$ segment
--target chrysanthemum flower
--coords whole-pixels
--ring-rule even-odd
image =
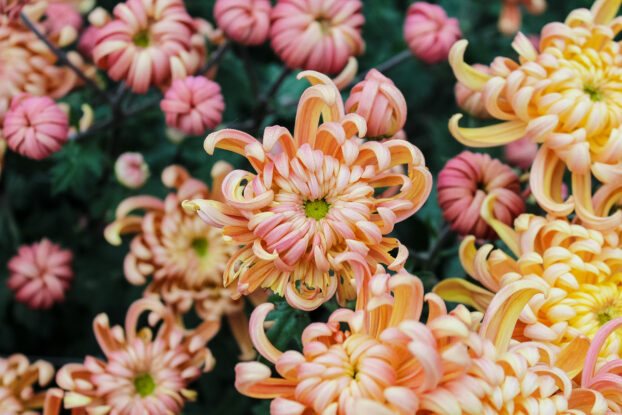
[[[65,112],[49,97],[32,97],[27,94],[22,94],[13,98],[10,109],[6,114],[3,125],[2,133],[10,149],[22,155],[37,160],[44,159],[54,152],[59,151],[68,138],[69,121]]]
[[[510,167],[491,157],[487,154],[464,151],[449,161],[439,173],[437,186],[438,190],[438,200],[445,220],[451,224],[451,229],[464,236],[472,234],[479,239],[496,239],[495,232],[480,215],[482,204],[487,195],[492,194],[496,195],[494,206],[494,216],[507,225],[512,224],[515,218],[525,211],[525,206],[520,194],[520,185],[518,176]]]
[[[237,250],[236,246],[227,244],[220,229],[209,226],[196,215],[185,211],[180,205],[183,200],[189,198],[214,198],[222,201],[220,186],[225,176],[231,169],[231,165],[221,162],[214,165],[212,172],[214,190],[211,194],[203,183],[193,178],[180,166],[170,166],[162,172],[162,181],[168,187],[175,188],[176,192],[170,193],[164,201],[147,195],[128,198],[119,205],[116,212],[116,220],[105,229],[105,237],[113,245],[121,245],[121,234],[136,233],[124,262],[125,277],[133,284],[142,286],[150,275],[153,279],[146,289],[145,295],[157,294],[177,313],[185,313],[194,307],[198,315],[205,320],[220,322],[223,316],[227,316],[234,334],[238,340],[244,359],[254,355],[248,339],[247,322],[243,310],[243,301],[231,299],[231,290],[222,287],[222,276],[226,263]],[[144,216],[134,215],[130,212],[140,209],[146,211]]]
[[[133,303],[126,314],[125,331],[121,326],[110,327],[107,315],[101,314],[96,317],[93,324],[95,336],[105,357],[105,361],[87,355],[83,364],[67,364],[59,370],[56,379],[58,385],[66,391],[64,400],[65,408],[83,410],[89,413],[126,415],[143,414],[163,415],[180,413],[186,401],[194,399],[196,392],[188,389],[189,384],[198,378],[202,371],[210,371],[214,362],[210,350],[204,345],[218,332],[218,322],[206,321],[193,331],[187,331],[177,325],[172,311],[153,299],[141,299]],[[160,325],[155,333],[147,326],[138,331],[138,320],[143,313],[147,313],[150,326]]]
[[[141,153],[131,152],[127,152],[120,155],[116,160],[114,168],[116,178],[122,185],[131,189],[136,189],[142,186],[147,180],[150,174],[150,170]]]
[[[375,69],[371,69],[367,74],[364,80],[358,83],[352,88],[350,96],[345,104],[346,112],[355,112],[365,119],[367,126],[367,136],[374,138],[392,137],[403,127],[406,121],[407,107],[404,96],[391,80]]]
[[[538,145],[527,137],[508,143],[504,148],[504,158],[509,164],[524,170],[528,170],[531,166],[538,152]]]
[[[25,356],[20,354],[14,354],[6,358],[0,358],[0,413],[8,415],[35,415],[44,405],[45,391],[39,392],[35,392],[33,385],[38,382],[38,386],[46,386],[54,375],[54,368],[47,362],[39,360],[31,364]]]
[[[285,63],[289,68],[299,68],[331,74],[339,72],[344,68],[350,57],[361,54],[364,50],[365,45],[361,35],[361,28],[364,22],[364,18],[361,12],[362,4],[360,0],[279,0],[271,13],[272,24],[270,31],[271,45],[275,52]]]
[[[57,245],[43,238],[42,241],[28,246],[19,247],[18,254],[7,263],[10,276],[7,282],[8,287],[16,292],[15,296],[18,301],[26,303],[31,309],[49,309],[54,303],[63,302],[65,298],[65,293],[69,288],[74,275],[70,264],[73,258],[72,252],[68,250],[63,250]]]
[[[459,28],[457,19],[448,17],[444,9],[440,6],[424,2],[415,2],[409,7],[404,25],[404,36],[407,43],[413,54],[418,58],[427,63],[434,63],[443,61],[447,59],[451,46],[463,36]]]
[[[570,223],[565,219],[546,218],[527,214],[519,216],[511,228],[493,219],[490,209],[494,197],[489,197],[484,203],[482,214],[495,228],[501,238],[511,250],[516,259],[489,244],[476,249],[473,236],[466,238],[460,246],[460,258],[465,271],[494,294],[513,281],[539,281],[547,285],[547,289],[533,297],[523,311],[513,337],[520,341],[536,341],[562,347],[581,335],[592,338],[603,324],[622,315],[622,250],[619,245],[613,245],[601,232]],[[492,295],[488,291],[461,279],[451,279],[442,281],[434,290],[449,301],[459,299],[484,311]],[[622,332],[616,332],[608,340],[602,351],[602,357],[616,357],[622,350]]]
[[[484,105],[483,97],[481,91],[475,91],[470,89],[459,81],[457,81],[454,89],[454,93],[457,105],[463,110],[473,116],[485,119],[490,117]],[[475,64],[473,67],[485,73],[490,73],[490,68],[485,65],[479,64]]]
[[[53,99],[62,97],[79,83],[79,77],[68,67],[55,65],[58,59],[43,42],[38,39],[35,34],[19,22],[11,22],[7,16],[0,14],[0,122],[3,120],[12,98],[17,95],[24,92],[36,96],[47,96]],[[66,54],[70,61],[83,70],[89,76],[94,75],[94,68],[86,66],[78,53],[71,51]],[[35,22],[42,16],[39,15],[30,15],[31,20]],[[46,29],[42,26],[38,26],[42,33],[46,33]]]
[[[10,20],[15,21],[19,19],[20,12],[24,6],[30,2],[30,0],[0,0],[0,15],[6,15]]]
[[[268,37],[270,28],[270,17],[271,5],[268,0],[217,0],[214,6],[214,17],[219,28],[223,30],[228,37],[237,42],[246,45],[258,45],[264,43]]]
[[[215,82],[201,76],[190,76],[183,79],[175,80],[161,102],[160,106],[165,115],[167,125],[189,134],[202,135],[206,130],[215,128],[222,120],[222,116],[225,106],[220,86]]]
[[[367,261],[371,267],[378,263],[398,265],[405,259],[405,252],[400,248],[397,260],[388,253],[400,245],[396,239],[385,237],[397,223],[412,215],[424,203],[431,189],[431,176],[418,149],[404,140],[362,143],[359,137],[366,134],[365,120],[357,114],[345,114],[339,91],[326,75],[308,71],[299,74],[299,78],[306,77],[313,85],[304,92],[298,106],[293,137],[284,127],[274,126],[265,129],[263,139],[259,141],[243,132],[227,129],[210,134],[205,141],[205,149],[211,155],[217,147],[244,155],[253,166],[255,173],[239,170],[229,173],[223,183],[223,201],[195,200],[183,203],[187,208],[197,210],[199,215],[212,226],[222,227],[224,235],[239,245],[244,245],[228,263],[224,275],[225,287],[237,280],[237,289],[242,294],[250,293],[260,287],[268,287],[280,295],[284,295],[292,306],[303,309],[312,309],[331,298],[336,291],[339,302],[354,298],[356,293],[354,281],[362,266],[355,263]],[[400,192],[389,197],[375,197],[375,189],[401,185]],[[407,165],[408,176],[391,171],[397,165]]]
[[[457,125],[462,115],[456,114],[450,121],[450,131],[463,144],[474,147],[485,147],[510,143],[526,136],[534,142],[542,143],[532,167],[530,176],[531,188],[538,203],[550,213],[560,216],[569,215],[574,209],[583,222],[592,227],[602,230],[622,223],[622,211],[607,217],[596,216],[592,203],[592,178],[601,183],[622,183],[622,107],[620,103],[620,44],[613,39],[622,28],[619,19],[612,20],[620,3],[615,0],[598,0],[590,11],[583,9],[573,11],[563,23],[551,23],[543,28],[539,53],[525,36],[519,33],[512,44],[520,56],[519,63],[503,58],[497,58],[491,66],[491,74],[484,73],[466,64],[462,58],[468,41],[461,41],[455,44],[450,55],[450,62],[458,79],[470,89],[483,92],[486,110],[495,118],[505,120],[501,124],[478,128],[462,128]],[[566,169],[571,172],[573,197],[563,202],[560,194],[563,177]]]
[[[507,35],[515,34],[520,28],[522,19],[520,7],[522,4],[530,14],[540,14],[544,12],[547,5],[545,0],[502,0],[503,4],[499,18],[498,27],[500,32]]]
[[[115,18],[99,30],[97,44],[93,50],[94,60],[99,67],[108,71],[108,75],[115,80],[124,80],[136,93],[145,93],[150,85],[163,86],[169,81],[172,74],[174,62],[179,62],[188,74],[194,73],[205,56],[204,46],[198,49],[192,37],[196,34],[203,40],[196,30],[193,20],[188,14],[181,0],[128,0],[124,3],[118,4],[113,11]]]
[[[45,19],[42,23],[46,30],[48,38],[52,40],[60,46],[66,46],[74,42],[77,38],[78,34],[82,27],[82,16],[71,4],[63,3],[49,3],[45,10]]]
[[[492,305],[479,330],[481,313],[470,313],[463,305],[448,313],[442,300],[433,294],[426,295],[429,311],[427,323],[419,323],[423,302],[423,288],[420,279],[404,273],[390,276],[379,270],[369,285],[369,302],[357,302],[357,310],[339,309],[332,314],[327,323],[311,323],[302,334],[303,350],[281,352],[269,342],[264,332],[263,322],[274,305],[264,304],[255,309],[251,318],[251,337],[258,352],[274,365],[279,377],[272,377],[270,367],[258,362],[239,363],[236,367],[236,387],[241,393],[255,398],[272,399],[271,414],[399,414],[403,415],[424,414],[567,414],[604,414],[602,396],[597,392],[573,391],[571,382],[564,371],[554,366],[571,367],[577,366],[573,359],[555,353],[551,348],[537,343],[513,344],[508,347],[510,331],[528,297],[539,285],[535,283],[523,285],[509,295],[504,291]],[[572,400],[576,393],[584,393],[581,400]]]

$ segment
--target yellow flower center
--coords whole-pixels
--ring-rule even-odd
[[[308,200],[304,202],[304,208],[306,216],[314,219],[319,220],[325,217],[330,209],[331,205],[323,199],[319,199],[317,200]]]
[[[150,36],[147,30],[141,30],[133,36],[133,43],[137,46],[145,48],[145,47],[149,46],[150,42]]]
[[[209,245],[207,239],[203,238],[195,238],[191,243],[191,245],[195,252],[198,257],[203,258],[207,253],[208,247]]]
[[[139,376],[134,379],[134,385],[137,393],[143,398],[150,395],[154,392],[156,386],[155,382],[153,378],[148,372]]]

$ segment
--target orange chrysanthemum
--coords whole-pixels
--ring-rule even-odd
[[[563,347],[582,335],[592,338],[601,326],[610,320],[622,316],[622,250],[617,242],[617,238],[605,238],[601,232],[570,223],[565,219],[546,218],[527,214],[517,217],[513,229],[490,218],[490,197],[484,203],[482,214],[495,228],[502,239],[515,255],[516,259],[489,244],[476,249],[473,237],[469,237],[462,242],[460,250],[461,261],[468,274],[483,284],[488,290],[481,288],[462,279],[450,279],[442,281],[434,290],[447,300],[464,302],[485,311],[494,293],[515,281],[539,281],[546,287],[531,299],[521,315],[513,337],[521,341],[537,341],[559,347]],[[617,357],[622,349],[622,331],[618,331],[609,338],[601,353],[602,357]]]
[[[482,92],[485,108],[491,116],[506,122],[492,126],[477,128],[462,128],[457,125],[462,115],[457,114],[450,120],[450,131],[459,141],[474,148],[505,144],[526,137],[541,145],[531,170],[530,187],[538,203],[550,213],[560,216],[569,215],[574,209],[583,222],[596,229],[603,230],[622,223],[622,211],[605,217],[596,213],[592,204],[592,180],[621,188],[622,176],[622,87],[619,81],[622,74],[622,56],[619,42],[614,39],[622,28],[622,18],[614,18],[620,3],[618,0],[597,0],[591,10],[581,9],[572,11],[564,23],[549,23],[542,31],[539,53],[526,36],[519,33],[512,44],[520,56],[518,63],[506,58],[497,58],[491,66],[491,73],[487,74],[464,63],[463,57],[467,42],[462,40],[452,47],[450,62],[459,81],[472,90]],[[561,186],[566,168],[570,171],[572,178],[572,197],[562,201]]]
[[[448,313],[442,300],[434,294],[427,294],[429,309],[427,324],[419,322],[423,303],[423,288],[420,279],[404,273],[389,276],[380,269],[370,281],[368,303],[359,301],[356,311],[341,309],[334,312],[327,323],[312,323],[302,333],[303,353],[295,351],[280,352],[268,340],[263,330],[264,320],[273,306],[265,303],[255,310],[251,319],[251,337],[256,348],[266,359],[273,363],[280,377],[272,378],[270,368],[259,362],[239,363],[236,368],[236,387],[241,393],[255,398],[272,399],[271,414],[340,414],[416,415],[433,414],[605,414],[607,407],[601,394],[590,390],[573,389],[571,381],[562,368],[573,370],[580,366],[568,353],[557,355],[552,348],[534,342],[509,344],[509,334],[528,296],[537,290],[538,284],[519,282],[516,290],[502,292],[488,311],[479,329],[481,313],[470,313],[463,305]],[[587,352],[587,342],[582,342],[576,352]]]
[[[35,392],[33,386],[36,382],[40,386],[46,385],[54,377],[54,368],[47,362],[39,360],[31,364],[25,356],[20,354],[14,354],[6,358],[0,358],[0,414],[13,415],[38,415],[38,409],[44,408],[45,392]]]
[[[366,134],[365,120],[357,114],[345,115],[341,96],[332,81],[323,74],[306,70],[299,77],[306,77],[313,85],[304,92],[299,104],[293,137],[284,127],[274,126],[266,128],[262,142],[240,131],[226,129],[210,134],[205,141],[205,149],[211,155],[217,147],[244,155],[254,167],[255,173],[239,170],[232,171],[223,182],[224,202],[209,200],[195,200],[183,203],[186,207],[195,211],[212,226],[222,227],[224,235],[239,245],[244,245],[228,263],[224,275],[225,286],[237,280],[238,291],[242,294],[251,293],[259,287],[267,287],[284,296],[293,307],[312,310],[332,297],[336,290],[338,301],[343,302],[356,296],[355,285],[361,286],[359,261],[375,268],[376,263],[399,265],[407,254],[396,239],[385,237],[397,223],[412,215],[425,201],[431,189],[431,176],[418,149],[404,140],[362,143],[359,137]],[[374,195],[377,189],[400,185],[399,193],[387,197]],[[396,173],[392,168],[404,164],[408,171],[407,175]],[[399,246],[397,259],[388,253]]]
[[[202,319],[219,322],[223,316],[227,316],[234,334],[238,340],[245,359],[255,357],[248,338],[246,317],[243,310],[243,301],[231,299],[231,290],[222,287],[222,276],[226,264],[238,248],[233,245],[227,244],[220,229],[209,226],[196,215],[185,211],[180,205],[183,200],[189,198],[213,198],[223,200],[219,189],[225,175],[231,171],[231,166],[223,162],[214,164],[212,172],[214,190],[210,193],[204,183],[191,177],[182,166],[170,166],[162,172],[162,182],[168,187],[175,188],[176,192],[169,194],[164,201],[151,196],[137,196],[128,198],[119,205],[116,212],[116,220],[105,229],[106,239],[113,245],[121,244],[120,234],[136,233],[124,262],[125,275],[130,283],[143,286],[150,275],[153,279],[146,289],[145,295],[157,294],[178,314],[186,313],[193,307]],[[146,212],[144,216],[133,215],[129,213],[140,208]]]

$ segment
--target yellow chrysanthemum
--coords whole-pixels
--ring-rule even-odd
[[[622,58],[619,42],[614,39],[622,29],[622,17],[615,18],[621,0],[597,0],[591,10],[580,9],[572,11],[564,23],[554,22],[543,27],[539,52],[523,34],[518,34],[512,45],[519,55],[519,62],[499,57],[491,64],[491,73],[487,74],[466,64],[463,59],[467,41],[459,41],[452,48],[450,62],[459,81],[471,89],[482,93],[485,108],[491,116],[505,121],[501,124],[478,128],[462,128],[457,125],[462,115],[457,114],[450,120],[450,129],[455,138],[468,146],[483,147],[506,144],[525,137],[542,144],[531,169],[530,186],[539,204],[550,213],[560,216],[568,215],[574,210],[584,223],[601,231],[622,224],[622,211],[605,217],[606,212],[596,212],[592,202],[592,177],[596,178],[599,183],[615,187],[619,192],[622,187]],[[572,197],[562,201],[561,186],[566,168],[570,171],[572,178]]]
[[[494,294],[507,285],[520,280],[538,280],[548,285],[547,289],[532,297],[520,316],[519,323],[514,331],[513,338],[520,341],[538,341],[562,347],[583,334],[592,339],[600,327],[609,321],[622,316],[622,250],[619,245],[610,243],[613,238],[605,238],[601,232],[570,223],[565,219],[548,218],[525,214],[517,218],[512,229],[490,217],[490,203],[492,198],[488,198],[481,211],[515,255],[516,259],[488,243],[476,250],[474,237],[468,237],[461,244],[460,255],[461,261],[468,274],[483,284],[490,292],[462,279],[449,279],[441,282],[434,290],[447,300],[460,301],[485,310]],[[601,357],[609,358],[616,357],[622,349],[622,330],[618,330],[610,336],[601,352]]]

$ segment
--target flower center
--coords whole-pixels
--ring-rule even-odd
[[[601,326],[614,319],[620,316],[619,312],[616,308],[612,306],[608,306],[600,311],[597,315],[598,321]]]
[[[208,247],[208,243],[207,239],[203,238],[195,238],[191,243],[191,245],[195,252],[197,256],[202,258],[203,257],[207,254]]]
[[[587,85],[584,85],[583,90],[589,96],[591,100],[596,102],[600,101],[604,98],[603,97],[602,93],[599,88],[589,85],[585,84]]]
[[[143,48],[149,46],[150,41],[150,37],[148,32],[147,30],[143,30],[136,33],[133,37],[133,42],[136,46],[143,47]]]
[[[331,25],[329,20],[322,17],[318,17],[316,20],[320,27],[322,34],[328,34],[331,28]]]
[[[325,217],[330,209],[331,205],[323,199],[320,199],[312,201],[308,200],[304,202],[304,208],[306,216],[319,220]]]
[[[135,389],[143,398],[153,393],[156,385],[154,380],[150,374],[146,373],[135,378],[134,381]]]

